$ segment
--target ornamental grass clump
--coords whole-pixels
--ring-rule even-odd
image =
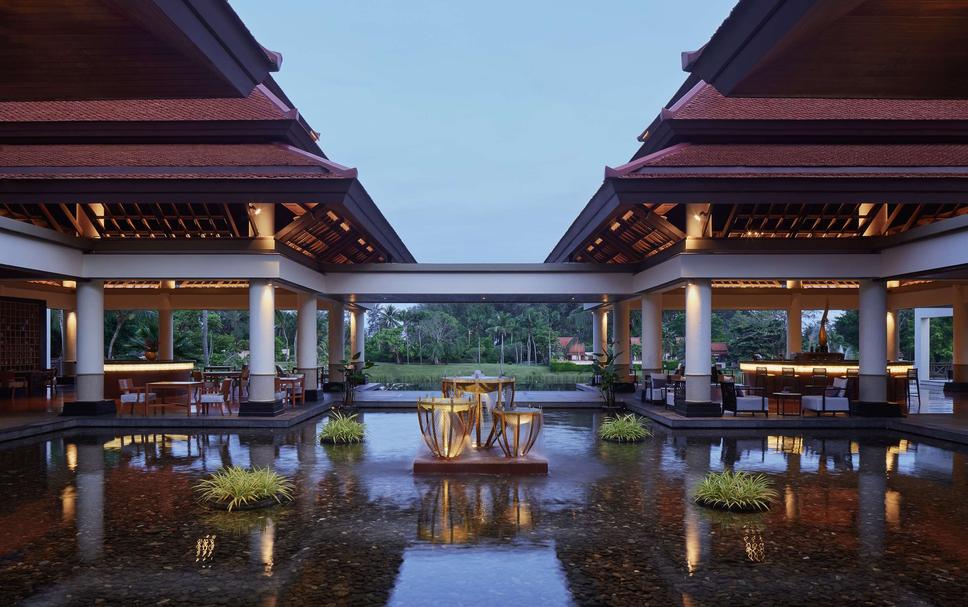
[[[365,425],[356,420],[357,414],[346,416],[338,412],[331,415],[328,423],[324,426],[320,435],[320,440],[325,443],[340,444],[360,443],[364,440]]]
[[[721,510],[737,512],[755,512],[768,510],[773,500],[777,497],[777,493],[772,487],[772,482],[762,474],[752,474],[745,472],[732,472],[727,470],[720,473],[710,473],[704,478],[696,489],[695,502],[700,505]]]
[[[228,511],[269,505],[273,499],[277,503],[292,500],[293,484],[285,477],[268,468],[247,469],[237,466],[219,469],[210,478],[201,480],[196,486],[202,499],[218,506],[224,506]]]
[[[634,414],[630,413],[625,415],[619,415],[605,419],[601,424],[599,428],[599,437],[604,440],[618,442],[637,442],[643,440],[648,437],[653,436],[651,430],[647,427],[645,419]]]

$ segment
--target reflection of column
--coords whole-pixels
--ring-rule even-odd
[[[642,333],[641,337],[642,347],[642,365],[643,373],[660,372],[662,368],[662,298],[660,293],[650,293],[643,296],[641,301],[642,317]]]
[[[686,557],[688,572],[691,576],[696,571],[710,550],[708,522],[702,518],[694,501],[696,488],[709,469],[710,448],[708,443],[694,443],[687,440],[684,479],[684,525]]]
[[[329,377],[331,382],[343,382],[343,373],[339,363],[345,358],[344,305],[340,303],[333,302],[330,306],[328,314],[328,346],[329,368]]]
[[[886,329],[887,302],[886,293],[886,286],[883,281],[861,280],[859,292],[859,355],[859,401],[867,403],[886,403],[886,350],[887,346]]]
[[[297,369],[305,378],[306,399],[315,401],[317,397],[317,322],[317,307],[315,294],[299,293],[297,297],[297,353],[296,357]]]
[[[802,310],[800,297],[800,293],[797,291],[791,294],[787,310],[787,334],[786,341],[787,359],[793,359],[793,355],[802,351]],[[800,281],[788,281],[788,288],[793,289],[800,289]]]
[[[274,548],[275,530],[273,518],[266,518],[263,527],[257,527],[250,532],[250,554],[251,562],[262,570],[263,575],[267,577],[271,577],[273,573],[274,559]]]
[[[685,360],[686,388],[686,400],[690,402],[703,403],[710,402],[711,393],[710,389],[711,349],[711,282],[707,279],[692,279],[685,287],[686,324],[685,331],[686,345]]]
[[[79,558],[84,562],[93,562],[101,556],[104,540],[104,471],[103,448],[102,444],[77,444],[76,505],[76,517],[77,539]]]
[[[275,459],[275,445],[271,442],[251,442],[249,445],[249,450],[250,466],[254,468],[273,468]]]
[[[882,555],[885,523],[885,510],[887,482],[886,462],[887,452],[885,447],[861,443],[859,450],[858,499],[858,530],[861,559],[878,558]]]
[[[273,285],[266,279],[250,279],[249,284],[249,360],[250,380],[248,401],[240,404],[239,416],[275,415],[281,412],[281,403],[275,400],[275,361],[274,318],[275,310]]]
[[[630,313],[630,302],[627,300],[618,302],[614,305],[614,318],[613,335],[616,369],[620,383],[627,381],[631,365]]]

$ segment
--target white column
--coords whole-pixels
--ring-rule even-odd
[[[659,372],[662,368],[662,296],[658,293],[650,293],[643,296],[641,301],[642,315],[642,333],[641,337],[642,347],[642,365],[643,373],[652,372]]]
[[[77,313],[73,310],[64,310],[64,350],[63,354],[64,360],[64,375],[73,377],[76,373],[77,351]]]
[[[799,290],[800,286],[800,281],[788,281],[787,285],[789,289],[798,289],[791,294],[787,310],[787,321],[786,354],[788,359],[794,359],[793,355],[802,351],[802,308]]]
[[[317,381],[317,300],[315,294],[298,293],[297,298],[297,334],[296,339],[297,345],[296,362],[298,371],[305,376],[305,389],[314,391],[318,388]]]
[[[965,300],[965,286],[956,284],[953,288],[953,319],[952,323],[953,339],[953,381],[958,382],[968,382],[968,304]]]
[[[158,311],[158,358],[161,360],[174,360],[174,342],[173,311],[171,308],[169,293],[166,291],[174,288],[175,284],[174,280],[163,280],[160,285],[162,291],[160,295],[160,305]]]
[[[888,362],[899,360],[899,346],[897,316],[896,311],[892,310],[888,310],[886,317],[887,342],[886,353]]]
[[[51,319],[52,311],[48,306],[45,316],[46,321],[45,340],[45,368],[51,368]]]
[[[608,323],[607,309],[602,308],[598,308],[592,311],[593,320],[592,343],[592,352],[602,354],[607,351],[608,343],[607,335]]]
[[[267,279],[250,279],[249,284],[249,367],[250,373],[249,402],[266,403],[275,401],[274,318],[275,307],[274,302],[274,288]]]
[[[886,322],[887,310],[887,296],[886,285],[883,281],[861,280],[859,292],[859,347],[860,351],[859,364],[859,401],[864,402],[881,403],[886,401],[886,372],[887,326]]]
[[[921,382],[930,379],[930,355],[931,351],[930,328],[930,315],[926,314],[924,309],[916,308],[914,326],[915,334],[914,338],[915,360],[914,359],[915,366],[918,370],[918,377]]]
[[[104,391],[104,304],[103,281],[93,280],[89,281],[78,281],[76,289],[77,311],[77,343],[76,348],[77,360],[76,397],[78,401],[85,402],[103,401]]]
[[[357,354],[361,355],[353,362],[362,363],[365,361],[365,310],[361,309],[354,309],[351,314],[350,323],[351,361]]]
[[[686,401],[708,403],[711,396],[710,386],[711,352],[711,281],[707,279],[694,279],[687,283],[685,290],[686,325],[685,329],[686,347],[685,357],[686,389]]]
[[[343,304],[334,302],[330,306],[328,316],[328,347],[329,369],[329,378],[331,382],[343,382],[343,373],[339,364],[345,357],[345,334],[344,319],[345,309]]]
[[[628,378],[631,362],[630,315],[631,301],[618,301],[614,306],[613,346],[616,357],[616,369],[620,382],[626,382]]]

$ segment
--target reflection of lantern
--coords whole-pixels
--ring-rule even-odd
[[[213,556],[216,545],[216,535],[212,534],[206,534],[206,535],[196,540],[196,563],[203,563],[210,560]]]
[[[474,426],[476,409],[473,403],[464,399],[448,398],[430,398],[417,400],[418,421],[421,433],[428,447],[434,456],[447,459],[457,458],[467,445]]]
[[[473,510],[464,486],[459,483],[453,483],[448,479],[443,479],[437,487],[424,496],[418,520],[418,538],[435,543],[451,544],[466,543],[477,536]]]
[[[533,447],[541,431],[543,420],[542,410],[535,408],[515,408],[517,409],[495,410],[494,414],[497,439],[506,456],[512,458],[525,456]]]
[[[765,561],[765,544],[760,531],[755,525],[744,525],[744,540],[747,559],[752,562],[758,563]]]

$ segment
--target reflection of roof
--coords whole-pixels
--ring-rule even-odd
[[[296,111],[288,107],[263,85],[258,85],[246,98],[156,99],[148,99],[0,102],[0,122],[52,122],[127,121],[163,122],[180,121],[207,121],[280,120],[296,118]]]
[[[968,175],[968,144],[949,144],[852,145],[848,144],[703,144],[681,143],[613,169],[606,169],[606,177],[682,177],[684,168],[693,176],[723,176],[746,177],[753,176],[774,177],[790,175],[807,176],[848,175],[862,177],[887,176],[891,177]]]
[[[185,179],[239,178],[354,178],[356,171],[287,145],[273,144],[133,144],[107,145],[59,145],[0,145],[0,177],[11,179],[57,178],[64,179],[123,178]]]
[[[725,97],[710,85],[700,82],[668,109],[662,111],[662,119],[685,120],[861,120],[968,120],[968,100],[952,99],[874,99]]]

